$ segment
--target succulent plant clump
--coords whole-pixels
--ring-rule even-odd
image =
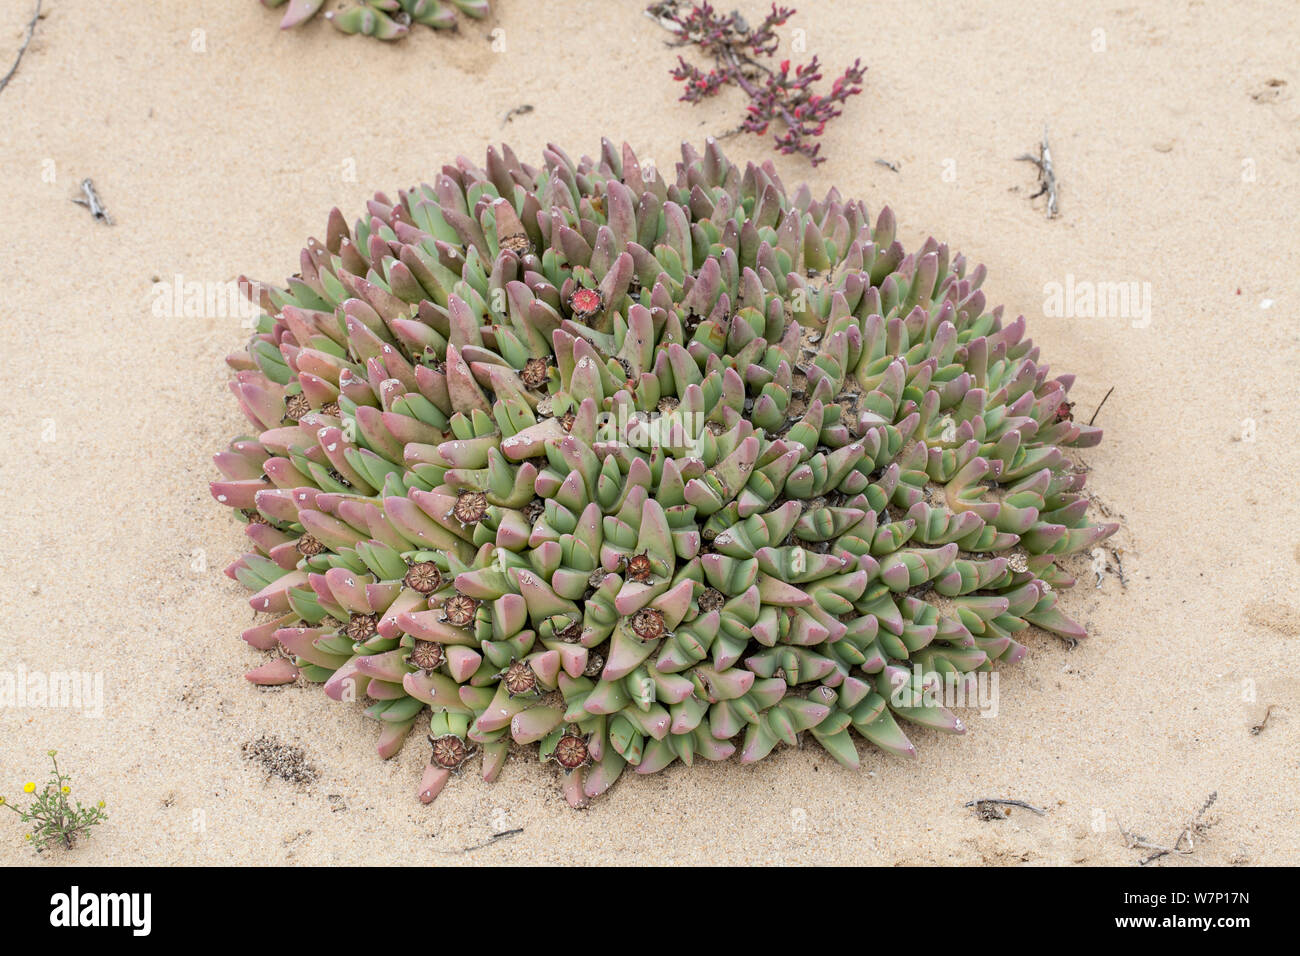
[[[328,10],[323,17],[339,31],[348,34],[359,34],[386,41],[401,39],[409,33],[412,24],[421,24],[436,29],[454,29],[457,25],[456,10],[474,18],[484,18],[489,12],[488,0],[357,0],[340,10]],[[281,29],[295,28],[313,18],[324,6],[325,0],[260,0],[267,8],[287,7],[280,24]]]
[[[887,207],[872,221],[863,202],[784,188],[772,164],[737,166],[711,140],[702,154],[686,144],[674,181],[646,175],[630,148],[605,141],[597,158],[575,162],[553,145],[534,168],[506,148],[444,166],[431,184],[375,199],[350,228],[337,208],[284,289],[253,286],[264,311],[248,347],[230,356],[232,389],[254,430],[217,455],[213,495],[242,518],[253,549],[228,568],[266,619],[243,634],[254,647],[287,652],[248,674],[257,683],[319,682],[333,699],[367,698],[384,758],[396,753],[427,707],[432,752],[418,794],[427,801],[476,756],[485,779],[496,779],[513,744],[532,745],[563,771],[565,796],[576,806],[604,791],[629,767],[642,774],[698,759],[756,761],[807,732],[843,765],[859,765],[854,733],[892,754],[913,755],[905,723],[961,733],[960,719],[905,680],[918,666],[927,683],[1020,660],[1030,625],[1075,638],[1084,632],[1057,607],[1058,591],[1074,582],[1057,561],[1107,538],[1116,526],[1089,524],[1083,475],[1065,449],[1095,445],[1101,432],[1062,413],[1073,377],[1050,375],[1020,318],[1007,322],[979,289],[986,273],[934,240],[905,253]]]

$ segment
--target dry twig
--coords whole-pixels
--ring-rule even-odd
[[[979,798],[968,802],[963,806],[969,808],[975,808],[979,816],[984,820],[1005,819],[1004,815],[992,809],[997,806],[1017,807],[1029,810],[1037,815],[1042,816],[1046,815],[1046,811],[1023,801],[1014,799],[992,798]]]
[[[9,70],[0,81],[0,93],[4,90],[10,80],[16,73],[24,55],[32,39],[35,28],[40,17],[43,0],[37,0],[36,7],[31,19],[27,24],[25,38],[18,51],[14,62]]]
[[[113,225],[113,220],[106,210],[95,189],[91,179],[87,178],[81,181],[82,198],[73,198],[73,202],[87,207],[94,219],[107,225]]]
[[[1171,845],[1167,846],[1150,842],[1139,834],[1129,832],[1117,821],[1118,828],[1125,840],[1127,849],[1137,848],[1153,850],[1151,855],[1140,860],[1138,865],[1144,866],[1167,855],[1175,854],[1190,855],[1195,850],[1194,839],[1203,835],[1213,823],[1202,820],[1204,815],[1217,800],[1217,791],[1213,791],[1202,806],[1193,817],[1188,820]]]
[[[1049,219],[1058,217],[1057,185],[1048,138],[1048,132],[1045,124],[1043,136],[1039,149],[1039,157],[1026,153],[1016,157],[1017,160],[1032,162],[1039,170],[1039,190],[1029,197],[1031,200],[1046,194],[1047,198],[1046,214]]]
[[[525,115],[533,112],[534,108],[532,104],[524,104],[512,108],[506,112],[502,121],[502,127],[511,122],[515,116]]]
[[[467,854],[474,851],[491,845],[501,840],[510,838],[523,832],[523,828],[521,827],[492,834],[488,840],[482,843],[464,848],[461,852]]]
[[[1255,725],[1250,728],[1251,735],[1259,736],[1265,728],[1268,722],[1275,705],[1268,705],[1261,720]]]
[[[1088,423],[1090,427],[1095,420],[1099,412],[1115,389],[1115,386],[1112,386],[1103,398],[1095,410]]]

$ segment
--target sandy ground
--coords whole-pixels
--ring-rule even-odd
[[[236,637],[251,621],[243,590],[220,571],[242,548],[238,524],[209,498],[210,455],[242,428],[221,358],[246,337],[236,318],[155,318],[149,306],[154,277],[223,282],[241,273],[277,280],[297,270],[297,252],[336,203],[352,218],[370,194],[426,179],[446,160],[504,139],[531,162],[549,139],[579,156],[608,135],[667,165],[679,144],[734,126],[738,99],[689,108],[665,74],[676,58],[637,0],[496,0],[494,18],[447,37],[422,30],[396,46],[336,35],[323,21],[286,36],[253,0],[75,2],[50,0],[19,72],[0,96],[1,349],[6,368],[0,453],[0,671],[96,671],[104,676],[104,717],[53,708],[0,708],[0,793],[14,794],[56,747],[82,796],[107,800],[112,817],[83,848],[46,859],[87,863],[858,863],[1135,864],[1117,825],[1166,843],[1213,790],[1219,795],[1194,851],[1156,865],[1299,863],[1296,648],[1300,635],[1299,403],[1300,117],[1300,6],[1263,2],[804,2],[793,24],[832,68],[863,56],[868,86],[825,137],[826,165],[777,158],[784,179],[892,205],[912,246],[932,232],[988,266],[990,300],[1025,316],[1053,369],[1078,373],[1076,414],[1090,415],[1110,387],[1090,487],[1120,520],[1125,576],[1075,588],[1065,606],[1094,636],[1076,649],[1035,633],[1026,662],[1002,672],[999,717],[972,720],[965,739],[919,733],[920,760],[906,764],[866,748],[861,772],[844,771],[813,744],[746,768],[734,762],[625,780],[584,813],[566,807],[553,769],[515,758],[494,787],[467,776],[427,808],[413,798],[424,746],[384,764],[373,755],[374,724],[309,687],[254,689],[240,676],[261,657]],[[1079,281],[1150,283],[1150,319],[1046,316],[1045,285]],[[266,733],[303,748],[320,778],[305,788],[279,781],[241,756],[241,745]],[[1034,147],[1047,121],[1061,186],[1060,219],[1045,219],[1032,167],[1013,158]],[[34,0],[0,0],[0,69],[7,69]],[[1018,797],[1049,811],[986,823],[962,805],[979,796]],[[18,821],[0,816],[0,863],[32,863]],[[69,199],[92,176],[117,225],[105,228]],[[763,160],[774,154],[761,139],[730,139],[733,158]],[[534,109],[503,126],[504,113],[524,103]],[[505,51],[492,51],[490,29],[504,29]]]

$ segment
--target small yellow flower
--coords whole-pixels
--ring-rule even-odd
[[[66,795],[70,793],[70,787],[66,785],[62,787],[61,792]]]
[[[33,840],[32,839],[32,833],[31,835],[30,833],[25,835],[25,839],[29,841]]]
[[[25,793],[32,793],[36,790],[35,783],[31,782],[26,782],[23,789]]]
[[[101,800],[101,801],[98,802],[98,807],[100,808],[104,808],[105,806],[105,802]]]
[[[7,799],[2,796],[0,796],[0,806],[2,806],[6,804],[6,800]]]

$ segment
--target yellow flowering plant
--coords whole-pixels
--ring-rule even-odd
[[[43,789],[38,790],[37,783],[30,781],[25,783],[22,792],[33,797],[30,803],[24,808],[13,805],[0,795],[0,807],[6,807],[16,813],[25,824],[31,824],[32,828],[24,837],[39,853],[59,843],[70,849],[78,838],[87,835],[92,827],[104,821],[108,817],[102,800],[92,807],[84,807],[80,802],[69,800],[71,792],[70,776],[59,769],[55,750],[47,752],[52,765],[49,777]]]

